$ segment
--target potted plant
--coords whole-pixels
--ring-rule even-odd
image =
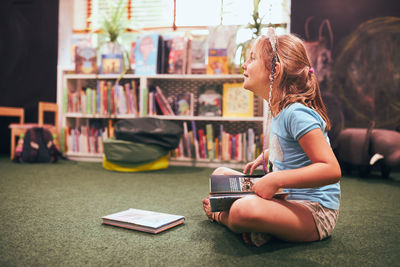
[[[129,27],[130,22],[128,19],[126,14],[127,8],[125,1],[119,0],[118,2],[114,1],[108,1],[108,10],[110,11],[102,15],[99,31],[99,44],[98,48],[102,57],[107,56],[116,56],[120,55],[122,59],[122,70],[125,71],[129,68],[129,55],[122,45],[121,36],[126,32]]]
[[[250,39],[237,45],[237,50],[238,52],[240,48],[240,66],[244,63],[246,59],[249,55],[250,49],[252,43],[257,37],[261,35],[261,31],[264,26],[267,26],[264,24],[262,24],[262,17],[260,17],[259,12],[259,5],[261,1],[262,0],[254,0],[254,7],[252,15],[252,20],[246,27],[246,28],[251,30],[252,34],[251,39]]]

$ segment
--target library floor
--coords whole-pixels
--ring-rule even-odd
[[[342,266],[396,266],[400,261],[400,172],[393,173],[386,181],[375,175],[368,179],[346,176],[341,179],[342,197],[339,221],[332,237],[324,241],[304,244],[287,243],[275,240],[260,248],[244,245],[239,236],[218,225],[207,220],[202,210],[201,199],[208,194],[208,177],[212,170],[207,168],[171,167],[165,170],[143,173],[117,173],[104,170],[99,163],[61,161],[55,164],[15,164],[5,157],[0,157],[0,212],[2,220],[0,227],[0,266],[162,266],[314,266],[319,265]],[[102,225],[100,217],[129,208],[138,208],[182,215],[186,217],[185,224],[156,235]]]

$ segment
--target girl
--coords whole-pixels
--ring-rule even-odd
[[[270,126],[269,147],[255,160],[246,165],[242,173],[251,173],[262,164],[266,174],[254,184],[255,196],[242,198],[234,202],[229,211],[211,212],[208,198],[203,199],[203,206],[208,218],[226,226],[234,232],[243,233],[244,242],[259,246],[268,241],[271,236],[291,242],[307,242],[321,240],[329,236],[335,226],[338,215],[340,192],[339,182],[341,175],[340,167],[330,146],[327,131],[331,128],[325,107],[322,101],[318,83],[302,40],[291,34],[276,37],[273,31],[269,30],[268,37],[262,36],[257,40],[251,51],[249,59],[243,64],[244,76],[244,88],[251,91],[267,100],[272,118]],[[219,167],[212,174],[239,174],[241,173],[228,168]],[[273,199],[274,194],[281,189],[289,194],[286,200]],[[272,164],[272,172],[267,173],[265,165]]]

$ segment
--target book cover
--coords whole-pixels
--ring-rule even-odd
[[[176,36],[172,38],[172,42],[171,47],[169,52],[168,63],[168,73],[173,74],[185,74],[186,54],[186,41],[184,37],[182,36]]]
[[[236,35],[238,31],[238,26],[217,25],[219,26],[210,26],[208,29],[209,32],[208,37],[208,49],[209,55],[207,73],[212,73],[210,68],[213,64],[213,58],[210,60],[210,53],[217,53],[215,52],[210,52],[214,49],[217,50],[222,49],[217,54],[223,51],[223,55],[218,55],[220,56],[214,55],[218,58],[214,60],[220,60],[224,59],[223,65],[226,58],[226,64],[229,65],[229,61],[235,59],[236,49]],[[226,72],[222,73],[228,73],[230,67],[226,66]]]
[[[232,204],[235,200],[239,199],[247,195],[254,195],[253,187],[254,183],[258,180],[265,175],[210,175],[210,192],[209,196],[211,209],[212,212],[225,210],[229,209]],[[274,198],[285,199],[289,193],[279,192],[275,194]]]
[[[222,117],[253,117],[253,113],[254,107],[253,109],[254,98],[253,93],[243,88],[243,83],[223,83],[223,104]]]
[[[191,49],[190,58],[191,56],[190,64],[191,62],[190,67],[192,72],[196,69],[206,69],[207,49],[207,35],[192,35],[191,42]]]
[[[120,227],[141,231],[156,234],[181,224],[183,224],[185,219],[184,216],[151,211],[130,208],[130,209],[112,214],[108,215],[102,217],[102,224],[105,224]]]
[[[135,74],[142,75],[153,75],[157,74],[158,51],[159,49],[159,34],[155,33],[146,34],[139,36],[134,50],[135,52]]]
[[[101,57],[101,66],[100,73],[103,74],[118,74],[122,73],[123,62],[122,55],[120,54],[103,54]]]
[[[135,53],[136,41],[132,42],[131,41],[129,56],[129,61],[131,69],[135,70]]]
[[[194,114],[193,109],[194,111],[194,97],[193,93],[182,93],[177,95],[175,101],[175,105],[176,115],[183,116],[193,116]]]
[[[84,47],[76,46],[75,49],[76,49],[75,54],[75,72],[79,74],[92,74],[97,72],[97,52],[96,48],[85,46]]]
[[[75,63],[76,57],[76,47],[92,47],[92,42],[91,38],[89,34],[73,34],[71,41],[71,47],[70,52],[71,56],[70,58],[72,63]]]
[[[229,69],[228,54],[227,55],[228,50],[224,48],[222,48],[216,49],[212,48],[208,50],[208,57],[207,74],[227,74],[229,73]]]
[[[207,86],[203,86],[200,90],[199,93],[198,102],[199,106],[198,107],[198,115],[201,116],[221,116],[222,114],[222,94],[220,89],[218,85],[211,85]]]

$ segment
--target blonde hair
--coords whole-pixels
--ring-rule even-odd
[[[311,62],[302,40],[296,36],[291,34],[277,36],[277,60],[280,64],[280,70],[277,76],[274,80],[274,83],[278,89],[272,90],[271,95],[271,111],[274,116],[290,104],[298,102],[303,104],[308,107],[314,109],[323,119],[326,123],[326,130],[330,130],[331,126],[327,113],[326,108],[322,100],[319,85],[316,77],[314,73],[310,72]],[[259,53],[264,62],[265,66],[270,72],[272,67],[272,49],[269,39],[265,36],[260,36],[255,45],[255,50],[261,52]]]

